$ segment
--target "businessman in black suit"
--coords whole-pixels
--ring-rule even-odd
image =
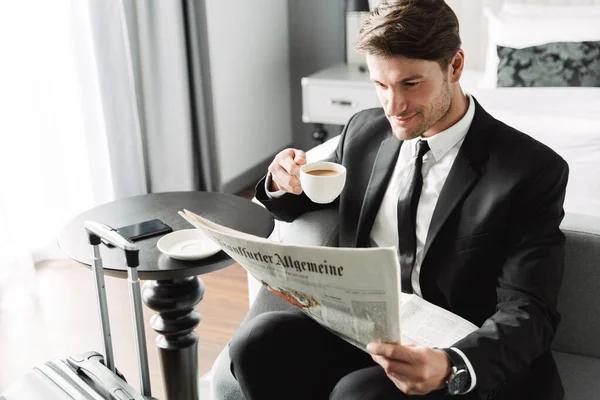
[[[330,159],[347,167],[347,183],[339,199],[329,206],[339,208],[340,247],[398,246],[403,291],[412,292],[474,323],[479,329],[445,350],[411,345],[371,343],[366,353],[344,342],[299,312],[278,312],[262,314],[244,324],[230,343],[231,368],[247,399],[368,399],[443,398],[447,393],[461,395],[466,399],[563,399],[564,392],[549,348],[560,320],[556,307],[564,266],[564,235],[559,231],[569,167],[555,152],[524,134],[491,117],[473,98],[462,91],[459,82],[464,65],[456,16],[442,0],[383,2],[363,26],[357,46],[363,52],[383,108],[359,112],[348,122]],[[324,207],[311,202],[303,193],[298,178],[298,168],[306,162],[303,151],[288,149],[280,152],[271,165],[267,177],[257,185],[257,198],[278,218],[289,222],[304,212]]]

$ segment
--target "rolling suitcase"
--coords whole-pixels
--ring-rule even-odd
[[[12,385],[4,394],[0,395],[0,400],[107,400],[155,400],[151,395],[146,345],[142,309],[140,283],[137,270],[139,263],[139,250],[137,245],[128,241],[112,228],[92,221],[85,221],[84,226],[93,250],[93,258],[92,269],[94,276],[102,333],[104,357],[95,351],[50,361],[36,367]],[[141,394],[128,384],[115,368],[100,248],[101,239],[124,251],[128,273],[129,290],[133,313],[135,338],[141,387]]]

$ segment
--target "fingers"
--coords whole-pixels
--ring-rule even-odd
[[[307,160],[306,159],[306,155],[304,151],[295,149],[295,155],[294,159],[295,163],[301,166],[302,165],[306,164]]]
[[[271,164],[269,170],[272,175],[272,179],[277,185],[280,189],[286,192],[291,193],[298,194],[302,193],[301,185],[298,177],[289,174],[284,168],[277,164]]]
[[[388,375],[407,377],[412,380],[421,381],[430,378],[426,375],[426,371],[423,367],[428,363],[426,352],[417,347],[409,347],[396,344],[378,343],[372,343],[367,346],[368,350],[375,362],[382,366]]]
[[[403,362],[397,361],[381,356],[372,355],[372,359],[383,368],[387,375],[400,380],[406,380],[410,382],[417,383],[427,382],[431,377],[431,371],[423,366],[417,366]]]
[[[371,343],[366,347],[373,359],[377,363],[383,368],[390,379],[392,379],[398,388],[407,394],[424,394],[444,387],[446,378],[450,371],[450,364],[444,353],[439,350],[421,346],[378,343]]]
[[[293,149],[286,149],[281,152],[277,155],[275,159],[282,168],[290,175],[295,176],[299,176],[300,169],[300,165],[297,164],[296,159],[300,160],[304,160],[304,164],[306,161],[305,154],[299,150]]]
[[[413,364],[421,364],[426,363],[426,352],[422,351],[420,347],[414,346],[405,346],[397,344],[372,342],[367,345],[367,351],[373,355],[378,355],[397,360]]]
[[[303,151],[295,149],[285,149],[277,155],[269,167],[269,171],[275,184],[281,189],[289,193],[300,194],[302,190],[299,178],[300,166],[306,164],[306,156]]]
[[[415,368],[410,364],[405,363],[381,356],[376,355],[372,355],[372,359],[378,364],[385,370],[386,374],[396,377],[407,377],[410,379],[416,379],[415,372]]]
[[[401,376],[397,376],[393,374],[387,374],[388,378],[395,384],[398,389],[404,393],[408,395],[425,395],[431,392],[432,390],[428,388],[426,384],[419,382],[412,381],[405,377]]]
[[[426,394],[437,389],[439,385],[432,381],[431,371],[423,366],[417,366],[403,362],[398,361],[378,355],[372,355],[373,360],[383,368],[386,374],[403,393],[410,395],[419,395]]]

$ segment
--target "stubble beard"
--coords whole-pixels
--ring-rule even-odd
[[[447,116],[451,109],[452,101],[452,94],[447,80],[445,80],[439,95],[427,108],[425,114],[423,109],[418,110],[417,118],[421,118],[424,117],[419,125],[409,130],[399,127],[393,127],[393,132],[396,137],[401,140],[410,140],[421,136],[431,128],[437,124]]]

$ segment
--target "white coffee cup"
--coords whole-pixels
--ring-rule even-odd
[[[300,168],[300,181],[304,192],[310,200],[316,203],[323,204],[330,203],[336,199],[340,194],[344,187],[346,179],[346,168],[340,164],[330,162],[320,161],[306,164]]]

